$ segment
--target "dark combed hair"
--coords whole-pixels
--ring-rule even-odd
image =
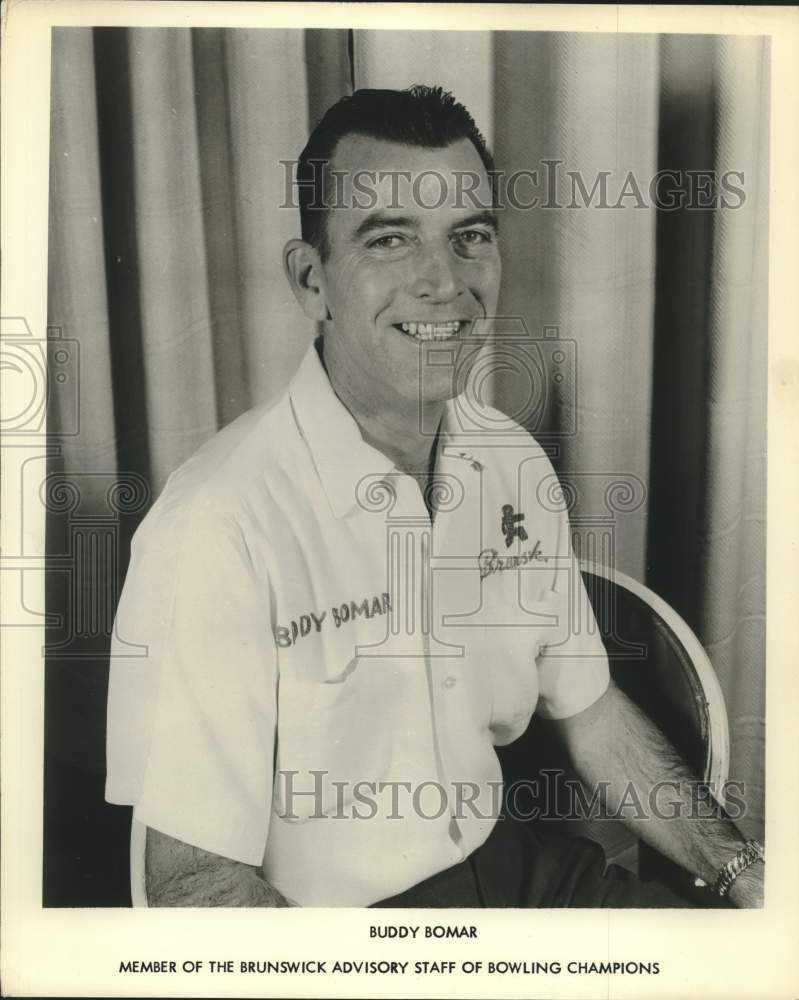
[[[359,89],[330,107],[313,131],[299,158],[296,175],[302,238],[318,249],[324,258],[328,252],[325,206],[331,180],[328,169],[339,141],[346,136],[355,135],[424,148],[439,149],[465,138],[472,142],[492,182],[494,167],[493,159],[484,139],[469,111],[448,92],[437,86],[414,85],[403,91],[383,89]]]

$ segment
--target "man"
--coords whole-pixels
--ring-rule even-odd
[[[486,905],[507,906],[680,905],[676,897],[615,870],[603,878],[601,854],[579,841],[553,841],[498,815],[501,774],[494,748],[523,734],[534,711],[561,736],[581,777],[591,787],[603,782],[611,809],[630,783],[644,791],[671,778],[670,820],[638,819],[629,824],[639,836],[712,885],[718,882],[736,905],[757,905],[762,895],[760,852],[722,818],[689,819],[690,774],[654,728],[609,680],[607,658],[592,629],[571,627],[570,604],[585,597],[572,555],[566,511],[543,500],[555,474],[530,435],[495,411],[469,403],[469,381],[498,303],[501,263],[488,150],[467,110],[438,89],[360,91],[330,109],[302,153],[298,172],[302,235],[284,248],[285,272],[303,311],[324,330],[280,400],[246,414],[215,437],[175,474],[137,534],[118,616],[118,633],[149,648],[145,665],[114,658],[110,685],[107,798],[134,805],[136,818],[148,827],[146,867],[150,905]]]

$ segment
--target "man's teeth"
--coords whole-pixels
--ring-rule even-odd
[[[401,324],[401,329],[406,333],[420,340],[445,340],[457,335],[462,325],[461,321],[448,321],[441,323],[429,323],[405,322]]]

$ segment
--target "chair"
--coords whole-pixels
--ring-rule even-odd
[[[696,774],[713,789],[716,798],[723,806],[723,792],[729,769],[729,729],[723,694],[714,670],[699,640],[678,613],[648,588],[623,573],[599,565],[580,562],[582,576],[609,659],[611,675],[620,688],[655,722]],[[619,820],[592,820],[548,821],[549,828],[568,835],[586,836],[600,843],[609,861],[624,865],[644,879],[656,877],[685,889],[692,881],[686,872],[640,843]],[[546,729],[533,721],[524,736],[499,752],[506,782],[540,777],[543,772],[561,770],[572,777],[557,747],[547,741]],[[537,774],[530,775],[530,760],[536,761]]]
[[[610,661],[613,678],[659,725],[697,773],[721,795],[728,776],[730,751],[728,722],[724,696],[712,664],[695,634],[675,610],[648,588],[623,573],[593,564],[581,563],[581,572]],[[642,657],[636,647],[644,646]]]

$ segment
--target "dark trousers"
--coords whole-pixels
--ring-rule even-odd
[[[416,885],[402,893],[373,905],[378,907],[439,908],[456,907],[487,908],[691,908],[699,906],[715,907],[713,897],[685,894],[657,882],[643,882],[626,869],[612,865],[606,869],[604,853],[599,845],[590,840],[549,834],[539,825],[500,818],[488,839],[466,860]]]

